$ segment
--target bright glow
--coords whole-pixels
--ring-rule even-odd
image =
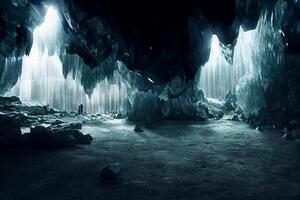
[[[212,36],[211,46],[211,50],[209,59],[202,69],[201,74],[200,80],[197,87],[203,90],[206,97],[217,98],[224,97],[229,90],[233,91],[238,83],[240,78],[246,75],[251,75],[253,71],[253,64],[251,60],[252,44],[255,39],[255,31],[244,32],[242,28],[240,28],[239,34],[235,48],[234,52],[233,63],[232,65],[227,62],[222,52],[222,49],[219,44],[220,43],[218,37],[215,35]]]
[[[120,76],[116,71],[113,76],[113,83],[111,83],[106,79],[98,83],[91,96],[89,97],[85,92],[80,82],[73,79],[71,75],[68,75],[66,80],[63,75],[63,67],[59,56],[62,32],[62,25],[57,11],[52,7],[48,7],[48,10],[45,16],[44,22],[34,30],[33,37],[33,44],[29,56],[24,56],[22,62],[22,72],[17,84],[4,96],[19,96],[24,103],[48,105],[60,110],[71,111],[77,111],[79,105],[83,103],[85,112],[92,113],[107,113],[115,111],[123,111],[126,107],[126,103],[125,103],[127,95],[125,84],[122,83]]]

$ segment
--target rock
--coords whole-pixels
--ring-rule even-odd
[[[67,128],[79,130],[80,129],[82,129],[82,124],[80,123],[70,123],[67,127]]]
[[[118,163],[113,163],[115,164],[110,164],[103,168],[100,173],[101,180],[105,183],[115,183],[117,182],[119,178],[121,173],[121,165]]]
[[[122,119],[126,117],[120,112],[116,112],[118,113],[113,113],[112,116],[114,119]]]
[[[144,132],[144,130],[139,126],[141,125],[136,125],[134,129],[135,132]]]
[[[76,112],[70,112],[70,116],[74,117],[78,115],[77,114]]]
[[[28,111],[30,115],[45,115],[47,114],[43,106],[28,106],[23,108],[27,111]]]
[[[61,133],[58,133],[54,134],[54,136],[57,148],[58,147],[72,147],[76,146],[77,142],[75,138],[72,135],[68,134]]]
[[[240,116],[240,119],[243,121],[247,121],[247,118],[243,112]]]
[[[239,116],[236,114],[235,113],[231,119],[233,121],[239,121]]]
[[[50,108],[48,112],[48,114],[54,114],[59,113],[59,111],[55,109],[51,108]]]
[[[35,127],[31,127],[30,129],[31,139],[31,143],[34,147],[45,148],[52,148],[57,146],[56,144],[56,140],[52,131],[48,128],[41,126],[37,126]]]
[[[239,106],[238,105],[234,112],[238,115],[241,115],[243,112],[242,108]]]
[[[224,108],[226,111],[234,111],[235,109],[234,105],[230,102],[228,100],[226,103],[225,101]]]
[[[218,111],[215,117],[216,119],[220,119],[223,118],[224,114],[224,112],[222,111]]]
[[[72,133],[72,135],[75,139],[77,144],[81,144],[86,145],[90,144],[92,142],[93,138],[90,134],[87,134],[85,135],[80,132],[81,131],[75,130]]]
[[[15,96],[10,96],[12,97],[0,97],[0,104],[6,104],[17,103],[21,103],[20,99],[19,98]]]
[[[11,115],[21,127],[29,127],[31,124],[30,120],[29,120],[27,115],[21,112],[12,112],[14,113],[10,113],[10,117]]]
[[[53,126],[55,126],[60,125],[66,122],[62,121],[63,120],[56,120],[50,124]]]

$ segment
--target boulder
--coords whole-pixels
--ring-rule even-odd
[[[81,144],[86,145],[91,143],[93,139],[93,137],[89,134],[84,135],[84,134],[77,130],[75,130],[72,133],[72,135],[75,139],[77,144]]]
[[[115,164],[110,164],[106,166],[101,170],[100,174],[101,180],[105,183],[116,183],[118,180],[121,174],[121,165],[118,163],[113,163]]]
[[[31,140],[31,144],[35,147],[44,148],[52,148],[57,146],[55,137],[52,131],[48,128],[41,126],[30,127]]]

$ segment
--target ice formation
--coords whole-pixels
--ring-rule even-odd
[[[233,56],[233,63],[231,64],[226,60],[223,54],[223,50],[220,44],[218,37],[215,35],[212,36],[211,45],[211,50],[209,59],[202,69],[201,74],[200,80],[198,84],[198,88],[202,89],[206,97],[213,98],[217,98],[224,97],[229,90],[234,91],[235,87],[238,83],[239,79],[245,75],[251,75],[253,71],[253,63],[251,60],[251,56],[253,45],[253,40],[255,40],[255,30],[245,32],[242,28],[240,28],[238,37]]]
[[[19,96],[24,103],[48,105],[51,107],[61,110],[68,111],[77,111],[79,105],[84,104],[84,111],[88,113],[107,113],[119,111],[124,111],[126,108],[126,101],[127,95],[126,88],[119,73],[115,71],[111,79],[105,78],[97,83],[91,95],[87,95],[83,87],[80,82],[80,74],[75,78],[70,74],[65,78],[63,74],[63,67],[59,55],[62,33],[61,21],[57,12],[54,8],[49,7],[43,23],[33,31],[33,45],[29,56],[24,56],[22,60],[22,72],[16,85],[9,91],[4,96]]]

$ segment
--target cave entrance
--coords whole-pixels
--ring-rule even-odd
[[[200,76],[200,80],[198,82],[198,88],[203,90],[204,94],[207,98],[218,99],[224,99],[226,94],[230,91],[234,92],[236,87],[239,83],[241,79],[246,76],[251,76],[253,73],[253,67],[252,54],[253,46],[255,38],[255,30],[245,32],[241,27],[239,33],[236,44],[234,48],[233,54],[231,58],[231,63],[226,59],[225,54],[228,49],[224,45],[219,42],[217,35],[213,35],[211,41],[211,49],[209,59],[207,63],[201,68]]]
[[[53,7],[48,7],[43,23],[34,29],[33,36],[33,44],[29,55],[22,58],[22,71],[17,83],[13,88],[4,95],[7,96],[18,96],[22,102],[29,104],[36,104],[47,105],[65,112],[77,111],[80,104],[84,104],[84,112],[93,114],[98,113],[102,113],[121,112],[126,110],[127,96],[126,88],[119,73],[114,72],[110,79],[106,78],[97,81],[91,94],[87,94],[81,82],[81,74],[78,72],[76,78],[70,74],[65,77],[63,73],[63,67],[62,60],[65,54],[61,54],[64,34],[58,11]]]

